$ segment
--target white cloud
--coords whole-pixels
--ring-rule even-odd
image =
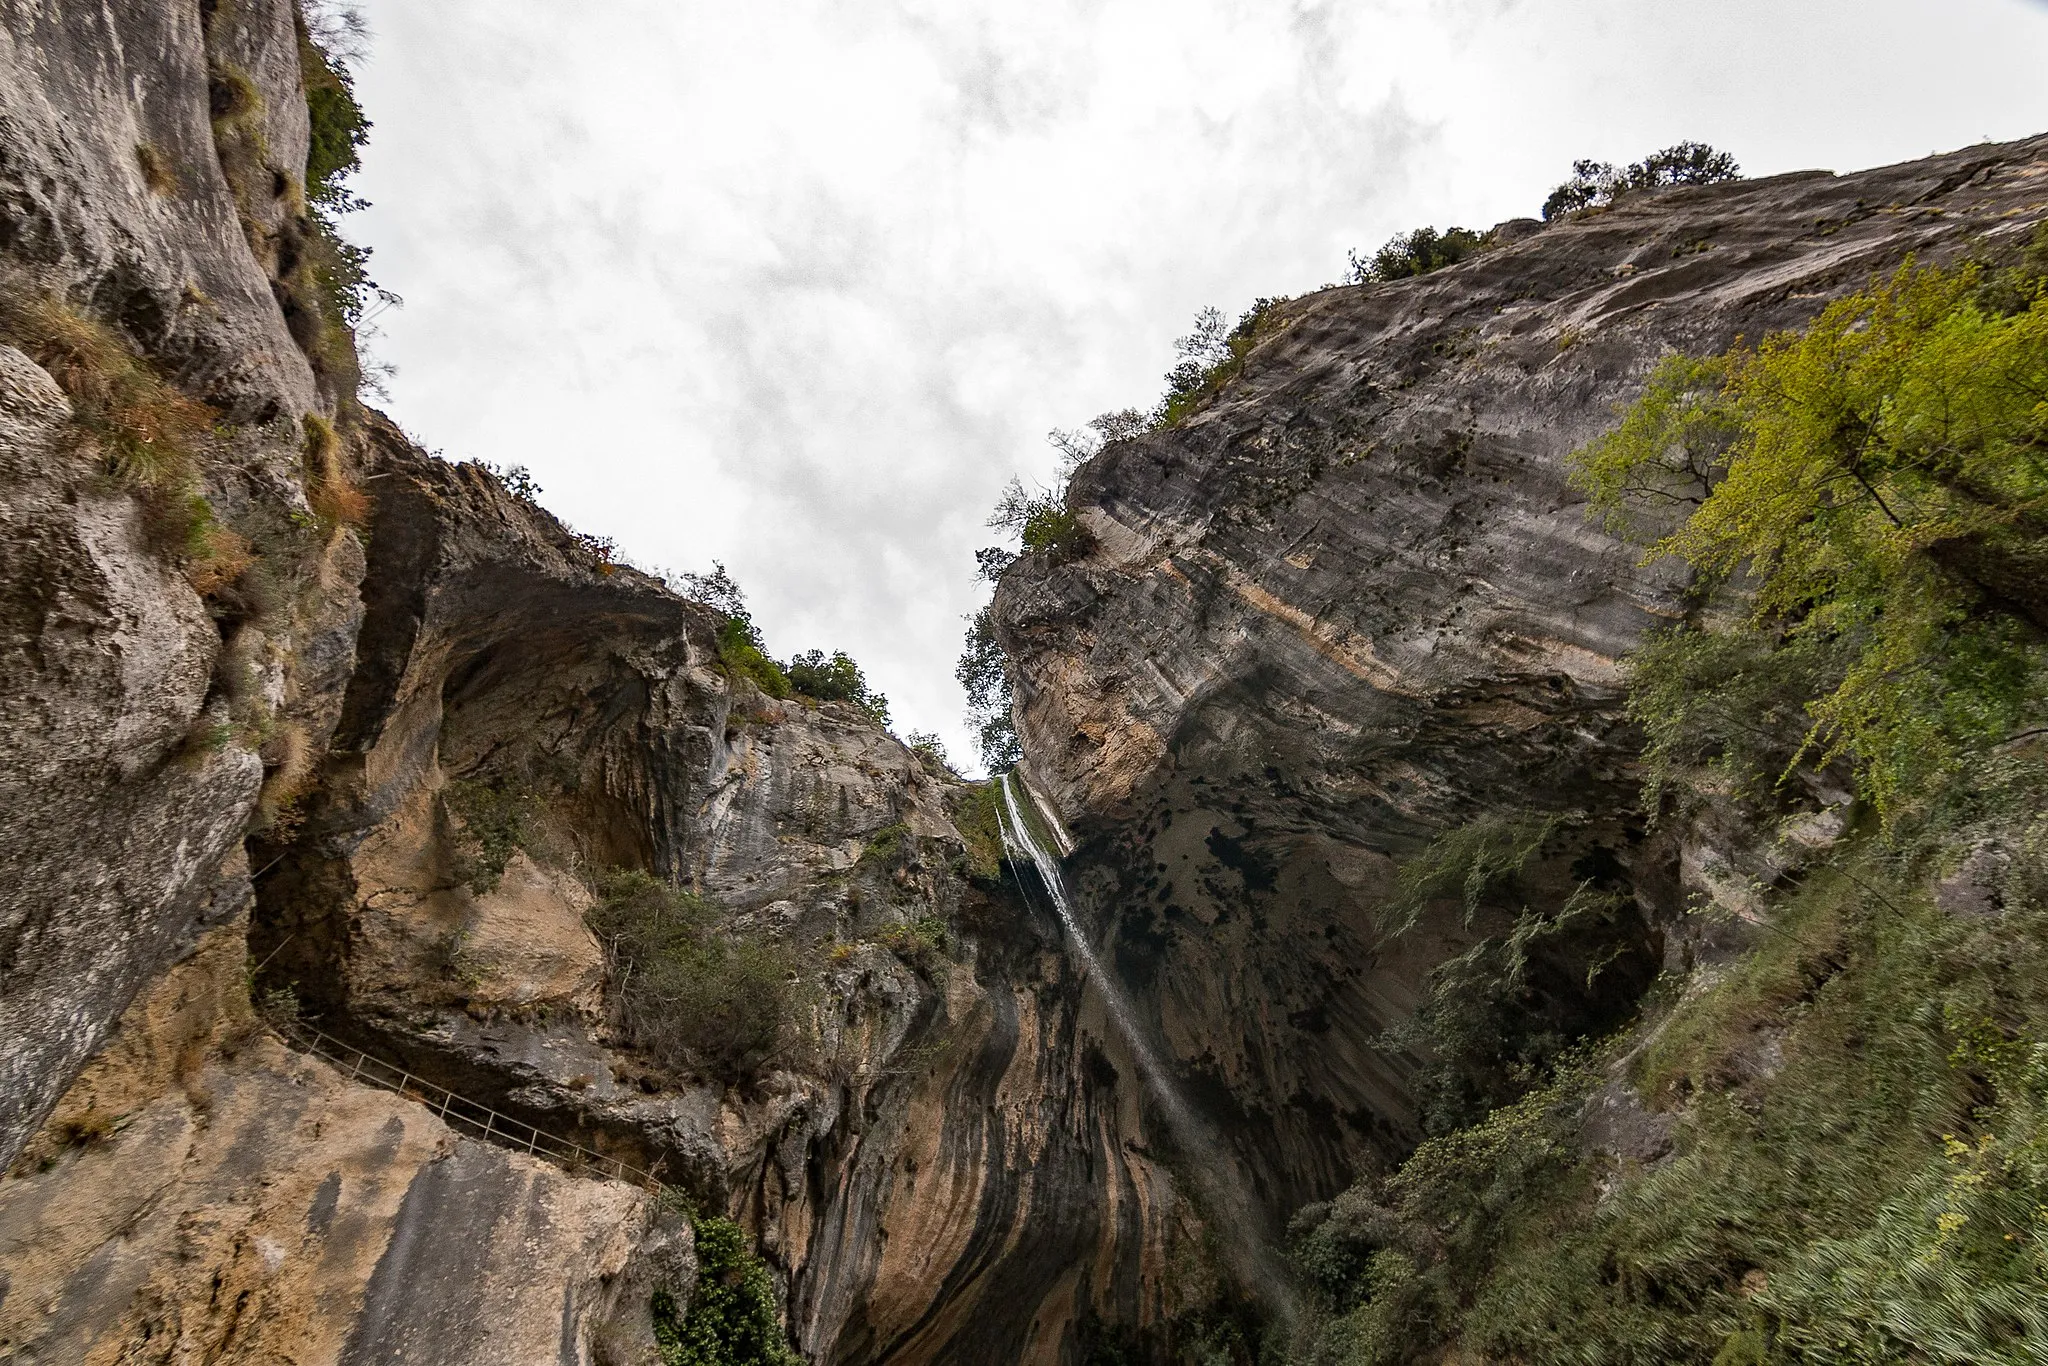
[[[1012,471],[1045,478],[1055,462],[1044,431],[1155,397],[1176,336],[1199,306],[1313,287],[1341,274],[1345,252],[1423,222],[1484,225],[1534,208],[1576,155],[1626,159],[1686,136],[1728,147],[1754,172],[1871,164],[2048,128],[2047,10],[2013,0],[1705,1],[1682,7],[1609,0],[1390,0],[1350,4],[1245,0],[818,0],[746,6],[633,0],[565,8],[542,0],[370,1],[376,40],[359,88],[376,126],[361,187],[376,205],[352,226],[408,308],[383,320],[396,417],[430,448],[532,467],[553,507],[579,527],[611,535],[640,563],[698,569],[722,559],[747,589],[774,649],[847,648],[894,701],[900,727],[934,728],[967,752],[952,673],[987,507]]]

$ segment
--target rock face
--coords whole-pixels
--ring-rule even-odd
[[[1558,820],[1538,865],[1559,893],[1583,878],[1631,892],[1641,919],[1598,950],[1620,954],[1603,992],[1562,1002],[1584,1022],[1620,1009],[1656,968],[1659,932],[1681,902],[1679,852],[1633,825],[1635,738],[1622,717],[1619,659],[1653,628],[1685,614],[1684,583],[1592,526],[1565,475],[1568,452],[1605,429],[1665,354],[1705,354],[1794,325],[1913,254],[1932,262],[2016,249],[2048,214],[2048,138],[1840,177],[1818,172],[1640,196],[1538,231],[1519,223],[1482,257],[1414,280],[1322,291],[1279,307],[1235,380],[1179,428],[1113,444],[1078,471],[1067,496],[1095,547],[1068,564],[1028,555],[1000,583],[997,633],[1011,659],[1028,770],[1081,842],[1073,864],[1119,972],[1148,1001],[1175,1069],[1221,1124],[1273,1216],[1332,1193],[1413,1141],[1412,1059],[1373,1042],[1412,1009],[1427,971],[1499,924],[1467,925],[1448,902],[1404,937],[1378,931],[1396,866],[1438,834],[1484,816],[1530,812]]]
[[[315,539],[300,467],[301,416],[332,412],[278,305],[274,252],[266,265],[257,251],[289,213],[288,196],[231,184],[210,120],[209,75],[234,67],[258,96],[238,127],[283,170],[304,166],[307,133],[291,9],[251,4],[202,24],[198,7],[8,4],[0,7],[0,288],[11,308],[36,299],[107,326],[234,426],[194,477],[224,528],[270,550],[263,573],[273,609],[259,617],[228,583],[203,601],[196,581],[153,545],[165,503],[185,495],[105,479],[105,454],[78,442],[70,404],[47,372],[10,345],[0,353],[0,809],[7,813],[0,863],[0,1155],[15,1153],[142,985],[246,894],[238,850],[268,766],[257,744],[211,742],[251,716],[250,697],[309,744],[331,727],[331,668],[346,669],[361,551],[351,531]]]
[[[617,1285],[651,1218],[646,1193],[617,1183],[571,1178],[545,1163],[456,1135],[417,1103],[348,1083],[340,1072],[290,1053],[256,1027],[240,994],[244,925],[226,925],[131,1008],[114,1041],[73,1088],[19,1173],[0,1185],[0,1259],[9,1279],[0,1310],[0,1348],[14,1361],[49,1363],[155,1360],[486,1363],[582,1361],[584,1345],[618,1308]]]
[[[1130,1096],[1109,1060],[1080,1046],[1084,999],[1053,934],[1006,891],[970,876],[953,813],[972,795],[845,704],[781,703],[729,678],[718,661],[717,616],[629,568],[604,564],[548,517],[479,470],[427,460],[379,425],[370,462],[378,489],[356,670],[315,796],[289,845],[261,844],[253,954],[337,1029],[466,1094],[649,1168],[747,1221],[788,1283],[794,1336],[816,1361],[1054,1360],[1080,1319],[1139,1320],[1165,1291],[1144,1261],[1193,1236],[1162,1172],[1121,1146]],[[665,1070],[621,1043],[602,1009],[603,956],[585,924],[596,869],[639,867],[698,889],[742,937],[781,944],[821,965],[811,1042],[753,1085],[734,1088]],[[490,888],[464,881],[465,792],[517,793],[528,835]],[[947,953],[906,941],[915,924],[946,925]]]
[[[814,1361],[1063,1361],[1095,1324],[1145,1323],[1175,1311],[1205,1263],[1200,1225],[1152,1157],[1123,1143],[1136,1124],[1132,1074],[1047,920],[1034,917],[997,869],[973,790],[927,766],[856,709],[767,699],[720,664],[717,615],[602,555],[481,470],[433,461],[351,399],[346,338],[307,285],[306,116],[295,13],[285,0],[142,9],[0,3],[0,900],[0,1352],[26,1360],[647,1361],[655,1291],[688,1303],[690,1244],[638,1191],[511,1154],[287,1049],[250,1013],[250,988],[469,1096],[647,1167],[745,1224],[785,1288],[791,1337]],[[617,984],[586,918],[607,870],[636,869],[700,894],[738,940],[786,947],[804,1011],[775,1067],[725,1080],[626,1048],[607,1005]],[[124,464],[97,403],[117,380],[204,414],[173,468]],[[371,495],[367,515],[334,498],[337,482]]]

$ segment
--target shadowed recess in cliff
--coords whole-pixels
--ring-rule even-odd
[[[1059,859],[1051,846],[1064,843],[1055,824],[1014,769],[1000,778],[999,827],[1006,847],[1030,860],[1086,974],[1098,989],[1107,1012],[1162,1111],[1172,1141],[1181,1159],[1176,1172],[1192,1185],[1198,1207],[1218,1235],[1233,1270],[1271,1313],[1287,1324],[1299,1318],[1298,1296],[1291,1280],[1272,1249],[1256,1234],[1261,1225],[1258,1207],[1218,1134],[1187,1102],[1150,1043],[1128,997],[1097,956],[1076,919]]]

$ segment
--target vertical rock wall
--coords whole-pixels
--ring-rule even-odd
[[[1413,1010],[1432,968],[1504,926],[1514,907],[1482,907],[1476,919],[1447,896],[1404,935],[1382,930],[1398,867],[1440,834],[1490,816],[1553,822],[1529,878],[1553,907],[1578,883],[1628,894],[1636,914],[1532,968],[1554,1019],[1588,1029],[1616,1020],[1659,967],[1661,929],[1683,904],[1677,847],[1647,834],[1636,815],[1636,736],[1624,719],[1621,658],[1649,632],[1692,611],[1685,582],[1591,524],[1566,472],[1569,452],[1609,427],[1658,361],[1795,326],[1903,261],[2015,254],[2048,215],[2048,138],[1839,177],[1820,172],[1638,196],[1558,224],[1506,223],[1481,257],[1413,280],[1320,291],[1275,308],[1240,374],[1179,427],[1113,444],[1079,470],[1067,495],[1095,547],[1066,564],[1028,555],[1006,574],[996,594],[997,635],[1012,659],[1027,766],[1081,838],[1074,869],[1120,974],[1150,1003],[1174,1067],[1228,1135],[1273,1224],[1405,1151],[1418,1132],[1413,1077],[1422,1060],[1383,1040]]]

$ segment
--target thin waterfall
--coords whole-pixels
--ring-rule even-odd
[[[1083,970],[1084,980],[1093,982],[1144,1083],[1159,1105],[1188,1175],[1198,1187],[1199,1205],[1237,1264],[1237,1270],[1254,1284],[1262,1298],[1290,1325],[1298,1320],[1298,1302],[1291,1282],[1269,1247],[1254,1232],[1263,1224],[1221,1137],[1189,1105],[1153,1049],[1126,994],[1098,958],[1074,915],[1061,864],[1026,813],[1040,814],[1034,797],[1013,769],[999,778],[1002,800],[998,813],[999,830],[1006,847],[1031,859]]]

